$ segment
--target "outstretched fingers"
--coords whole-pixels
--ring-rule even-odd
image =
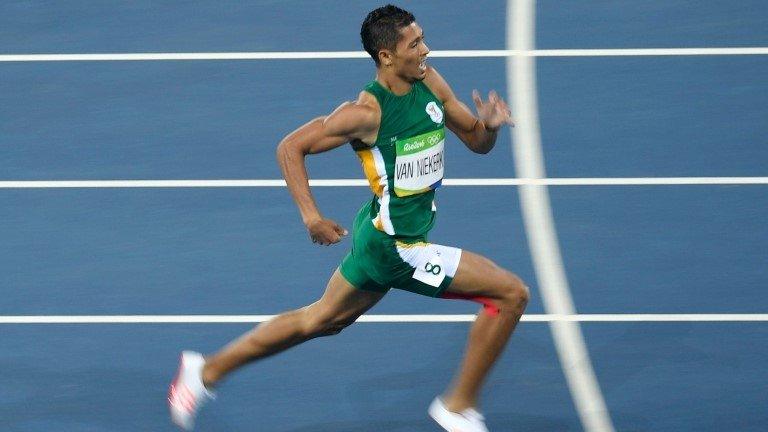
[[[475,105],[478,111],[480,110],[483,104],[483,102],[480,96],[480,93],[476,89],[472,91],[472,97]]]
[[[510,125],[514,127],[514,123],[511,115],[512,115],[511,111],[509,107],[506,102],[502,99],[500,99],[499,104],[500,108],[503,112],[506,117],[506,118],[505,122]]]
[[[491,90],[489,93],[488,98],[489,102],[495,104],[497,104],[500,99],[497,92],[495,90]]]
[[[493,101],[496,112],[504,118],[503,124],[504,123],[514,126],[513,121],[511,117],[511,111],[507,103],[494,91],[489,94],[489,99]]]
[[[511,116],[511,111],[508,105],[500,95],[494,90],[489,91],[487,102],[483,101],[478,90],[473,90],[472,94],[472,98],[476,107],[478,115],[486,124],[499,125],[507,124],[514,127],[514,122]]]

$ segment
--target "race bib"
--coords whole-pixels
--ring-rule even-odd
[[[431,132],[403,140],[396,141],[396,155],[394,171],[394,189],[397,196],[402,197],[423,193],[436,188],[440,186],[444,171],[444,144],[445,132],[443,128]]]
[[[424,263],[419,265],[414,271],[413,278],[433,287],[439,287],[445,278],[444,266],[439,255],[435,254]]]

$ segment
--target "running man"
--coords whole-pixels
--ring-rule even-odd
[[[277,147],[277,159],[313,244],[328,245],[340,242],[349,232],[335,222],[322,216],[311,194],[305,164],[305,156],[328,151],[350,142],[360,159],[374,196],[360,208],[353,225],[351,249],[330,279],[322,298],[310,305],[282,314],[256,327],[210,357],[189,351],[182,352],[178,375],[169,388],[169,405],[174,423],[191,430],[197,410],[213,395],[210,390],[233,370],[317,337],[337,334],[382,299],[391,287],[433,297],[467,299],[484,305],[471,328],[463,362],[450,387],[430,405],[428,412],[444,429],[454,432],[487,432],[483,417],[478,411],[478,396],[485,377],[504,348],[528,302],[529,290],[517,276],[479,255],[461,249],[429,243],[426,238],[435,221],[434,195],[443,178],[445,126],[453,132],[473,153],[487,154],[494,146],[499,128],[512,122],[507,104],[493,91],[485,102],[475,90],[473,94],[477,117],[456,97],[442,76],[425,62],[429,52],[422,30],[411,13],[390,5],[371,11],[362,24],[361,35],[363,46],[376,64],[376,78],[364,87],[356,101],[344,103],[329,115],[312,120],[285,137]]]

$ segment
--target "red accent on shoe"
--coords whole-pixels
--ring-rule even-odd
[[[184,365],[183,364],[183,356],[182,354],[179,364],[179,368],[176,375],[169,388],[168,397],[168,402],[170,406],[182,409],[190,413],[194,413],[197,402],[191,390],[185,385],[179,382]]]
[[[170,405],[174,399],[175,392],[175,388],[179,380],[182,371],[183,365],[183,357],[184,356],[180,355],[179,362],[179,366],[176,374],[169,387],[167,399]]]

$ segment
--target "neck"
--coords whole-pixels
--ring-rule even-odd
[[[383,86],[394,94],[399,96],[407,94],[411,89],[414,83],[405,80],[394,73],[382,68],[377,69],[376,80]]]

